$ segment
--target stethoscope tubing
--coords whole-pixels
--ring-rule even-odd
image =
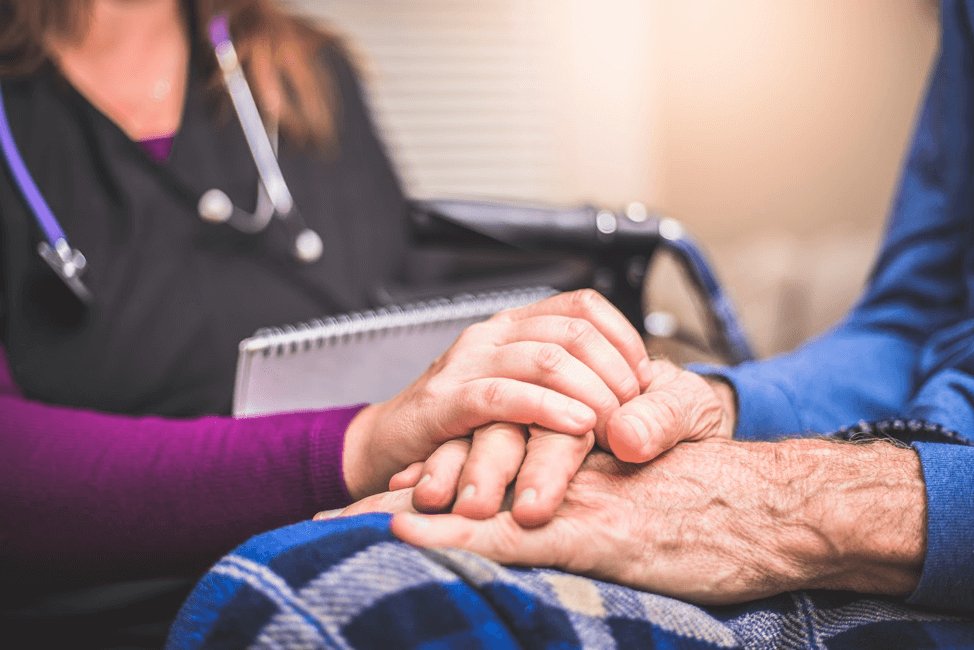
[[[59,242],[67,242],[66,234],[44,198],[27,168],[14,139],[11,126],[6,111],[2,85],[0,83],[0,146],[15,183],[20,187],[23,197],[31,210],[49,245],[55,249],[59,249]]]
[[[306,225],[295,205],[277,159],[276,147],[272,144],[239,61],[230,35],[228,18],[222,14],[215,17],[209,25],[209,36],[229,94],[259,176],[257,210],[253,215],[235,207],[225,193],[215,188],[205,192],[197,206],[201,217],[209,221],[225,222],[241,232],[254,234],[262,231],[276,215],[293,238],[293,253],[298,260],[307,263],[315,262],[323,254],[321,237]],[[15,140],[6,110],[3,91],[0,83],[0,148],[14,181],[47,240],[38,244],[38,252],[79,298],[86,302],[91,301],[91,294],[80,279],[87,263],[82,253],[68,244],[67,236],[26,166]]]
[[[225,15],[217,15],[209,25],[209,36],[235,111],[241,124],[244,136],[253,158],[262,184],[278,215],[282,218],[287,218],[294,209],[294,201],[285,181],[267,131],[260,115],[250,87],[244,75],[230,35],[228,20]]]

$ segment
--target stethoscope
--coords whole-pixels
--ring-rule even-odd
[[[199,199],[196,211],[203,220],[214,223],[225,223],[244,233],[258,233],[264,230],[276,216],[290,233],[292,255],[301,262],[313,263],[321,257],[323,249],[322,238],[304,222],[284,179],[270,135],[262,119],[231,39],[227,16],[219,15],[209,23],[209,37],[226,86],[258,173],[258,195],[255,213],[249,213],[236,206],[225,192],[215,188],[204,192]],[[14,139],[5,108],[2,86],[0,86],[0,147],[13,177],[45,238],[38,245],[39,255],[83,303],[90,304],[93,295],[82,280],[88,262],[81,251],[71,246],[63,229],[44,198],[27,168]]]

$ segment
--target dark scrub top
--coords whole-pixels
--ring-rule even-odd
[[[210,188],[220,188],[245,210],[255,209],[258,177],[237,119],[205,90],[209,51],[194,52],[182,123],[168,161],[158,163],[65,81],[51,64],[29,78],[2,80],[6,106],[16,141],[30,171],[73,246],[80,248],[89,260],[85,280],[94,295],[93,307],[78,311],[35,250],[42,235],[6,167],[0,164],[0,333],[16,383],[29,399],[118,413],[181,416],[229,412],[238,342],[258,329],[369,306],[383,283],[398,272],[404,251],[405,204],[397,179],[377,137],[348,61],[332,50],[322,56],[335,82],[338,131],[337,146],[326,152],[281,141],[279,154],[282,171],[304,219],[323,237],[324,255],[310,266],[292,258],[282,224],[274,222],[261,234],[249,235],[201,220],[196,211],[197,197]]]

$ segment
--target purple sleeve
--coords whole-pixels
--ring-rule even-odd
[[[343,481],[341,462],[345,428],[362,407],[241,419],[214,417],[186,420],[111,415],[39,404],[7,391],[0,391],[0,574],[29,576],[32,581],[133,578],[190,570],[201,567],[255,533],[309,517],[317,511],[347,504],[350,500]]]

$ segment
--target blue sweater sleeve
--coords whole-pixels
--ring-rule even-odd
[[[908,600],[915,604],[952,609],[974,611],[974,503],[974,447],[926,442],[913,445],[919,456],[924,475],[927,503],[926,550],[919,584]]]
[[[974,318],[970,286],[974,285],[974,248],[971,244],[974,219],[972,120],[974,115],[974,57],[967,3],[948,0],[941,5],[942,31],[941,50],[920,115],[880,255],[863,298],[838,327],[790,354],[726,369],[697,366],[696,371],[723,377],[733,385],[738,397],[737,436],[743,439],[769,439],[788,434],[826,432],[860,421],[896,416],[926,419],[958,432],[962,440],[974,440]],[[974,610],[974,448],[951,444],[916,443],[927,491],[927,548],[922,577],[911,603]]]
[[[957,171],[974,169],[968,149],[957,145],[965,132],[966,112],[971,107],[966,55],[946,36],[921,112],[882,248],[864,295],[845,320],[832,331],[787,355],[726,369],[694,367],[704,373],[723,376],[735,386],[739,398],[738,437],[760,440],[785,434],[830,431],[863,419],[877,419],[902,413],[917,389],[919,367],[933,332],[945,331],[962,322],[969,292],[963,272],[971,221],[964,200],[970,201],[969,180]],[[934,368],[938,362],[928,358],[927,367]],[[945,33],[951,21],[945,17]]]

